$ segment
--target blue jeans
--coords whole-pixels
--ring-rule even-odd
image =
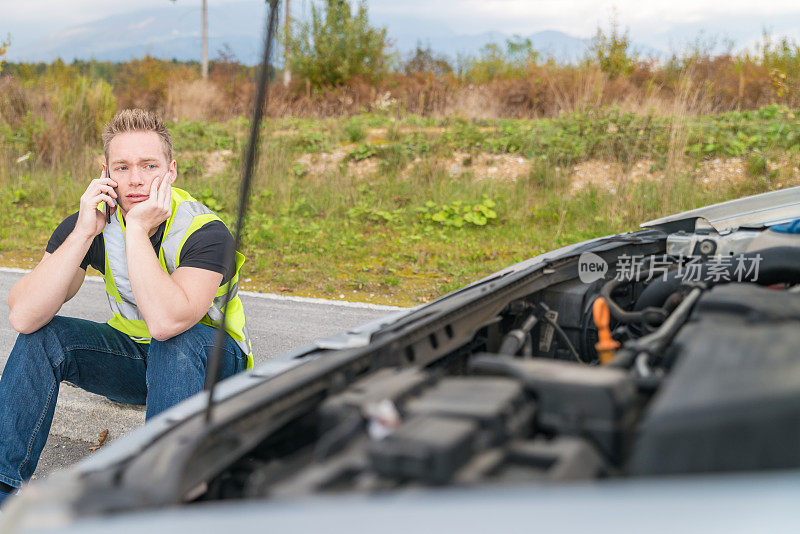
[[[0,378],[0,481],[17,488],[32,476],[48,436],[54,413],[60,382],[67,381],[86,390],[122,403],[147,405],[146,418],[150,418],[183,400],[203,390],[207,358],[215,344],[216,332],[214,328],[198,324],[183,333],[165,341],[152,340],[150,344],[137,343],[109,325],[80,319],[57,316],[35,333],[19,335]],[[222,354],[220,377],[225,378],[246,368],[246,356],[229,335]]]

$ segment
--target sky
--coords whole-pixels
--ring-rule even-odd
[[[730,38],[738,45],[748,44],[759,36],[764,28],[778,35],[786,34],[800,41],[800,1],[790,0],[624,0],[367,0],[371,20],[389,28],[411,18],[422,18],[434,25],[439,24],[459,34],[475,34],[490,31],[525,35],[544,30],[558,30],[577,37],[592,37],[598,25],[607,26],[610,15],[615,12],[621,27],[629,29],[633,39],[647,45],[666,48],[693,40],[700,34],[721,39]],[[57,30],[118,14],[168,5],[170,0],[0,0],[0,36]],[[294,12],[306,10],[311,0],[290,0]],[[201,0],[176,0],[177,5],[200,7]],[[210,6],[221,6],[236,0],[209,0]],[[252,0],[260,4],[264,0]]]
[[[705,22],[714,27],[714,19],[722,16],[743,15],[756,19],[776,18],[789,13],[800,14],[800,2],[785,0],[755,2],[751,0],[728,0],[724,2],[704,0],[504,0],[408,0],[401,2],[377,0],[369,2],[372,12],[400,15],[410,12],[427,15],[432,18],[445,19],[469,33],[493,29],[502,30],[508,33],[528,33],[545,29],[558,30],[579,37],[591,37],[598,24],[605,24],[615,8],[620,22],[638,33],[666,31],[675,24]]]

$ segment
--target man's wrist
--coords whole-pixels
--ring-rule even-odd
[[[125,232],[125,236],[132,235],[137,235],[141,234],[148,238],[149,230],[140,224],[135,221],[129,220],[126,225]]]
[[[65,243],[68,242],[73,245],[82,247],[90,244],[94,239],[97,235],[89,235],[84,232],[81,232],[76,228],[69,234],[65,240]]]

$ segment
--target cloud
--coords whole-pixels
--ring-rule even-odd
[[[647,1],[635,0],[439,0],[408,0],[401,2],[390,0],[372,0],[368,4],[372,13],[403,15],[410,13],[442,20],[459,33],[475,33],[490,30],[526,34],[547,29],[560,30],[575,36],[587,37],[593,34],[598,25],[606,25],[611,15],[615,9],[620,24],[633,29],[643,27],[659,27],[663,29],[679,24],[708,21],[712,26],[714,17],[744,15],[751,16],[756,26],[764,23],[763,19],[788,14],[800,14],[800,3],[795,0],[773,0],[769,2],[753,2],[749,0],[668,0]]]
[[[128,26],[128,30],[132,30],[141,29],[151,24],[155,21],[155,17],[149,17],[139,22],[132,23]]]
[[[367,0],[371,18],[388,27],[390,35],[395,30],[412,36],[417,32],[421,39],[447,34],[449,29],[455,35],[473,35],[494,31],[510,34],[529,35],[542,30],[557,30],[580,38],[592,37],[599,26],[606,27],[611,14],[615,12],[621,27],[630,29],[632,38],[645,45],[664,48],[677,43],[686,42],[703,30],[707,35],[734,36],[740,44],[757,38],[763,28],[774,29],[777,34],[797,35],[800,18],[800,3],[796,0],[773,0],[758,2],[750,0],[606,0],[421,0]],[[169,12],[171,6],[200,11],[200,0],[138,0],[134,2],[109,2],[105,0],[26,0],[22,2],[4,2],[1,36],[10,30],[12,37],[11,53],[48,35],[78,26],[91,28],[93,22],[115,15],[158,9],[162,12]],[[291,0],[294,16],[308,13],[312,0]],[[234,4],[260,2],[264,0],[208,0],[211,8]],[[144,24],[140,18],[124,24]]]

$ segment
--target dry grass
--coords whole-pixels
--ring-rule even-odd
[[[577,65],[536,62],[503,70],[495,75],[475,78],[468,63],[460,73],[391,72],[378,81],[356,77],[339,87],[312,88],[306,80],[295,79],[291,87],[273,84],[267,110],[272,117],[341,117],[390,107],[397,115],[410,114],[428,117],[459,117],[475,119],[555,117],[575,110],[615,106],[625,111],[662,115],[719,113],[732,110],[757,109],[773,102],[794,108],[800,106],[800,54],[795,44],[766,42],[757,53],[713,55],[698,49],[660,63],[649,60],[636,61],[623,76],[605,72],[596,60],[587,60]],[[110,83],[118,107],[143,107],[156,110],[171,118],[181,120],[225,120],[248,113],[252,106],[254,69],[225,58],[211,63],[209,80],[201,80],[197,65],[146,58],[117,64],[94,62],[46,65],[8,64],[3,73],[5,80],[12,78],[25,92],[37,93],[37,87],[50,84],[50,89],[74,86],[81,77]],[[473,58],[473,66],[480,63],[480,58]]]
[[[167,89],[164,115],[174,121],[181,120],[204,121],[217,120],[226,116],[230,113],[226,108],[226,103],[223,97],[223,92],[218,85],[206,80],[194,80],[190,81],[179,81],[171,83]]]

